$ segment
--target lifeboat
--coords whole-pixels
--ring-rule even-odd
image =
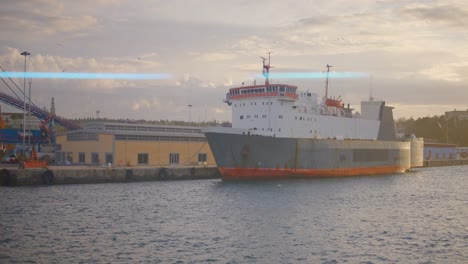
[[[328,98],[325,102],[327,106],[334,107],[342,108],[343,106],[343,104],[341,100],[336,100]]]

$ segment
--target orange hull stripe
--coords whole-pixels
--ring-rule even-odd
[[[350,168],[330,169],[277,169],[255,168],[237,168],[217,167],[225,180],[259,179],[273,179],[296,178],[332,177],[349,176],[366,175],[383,174],[400,173],[406,171],[410,167],[402,166],[383,166],[379,167]]]

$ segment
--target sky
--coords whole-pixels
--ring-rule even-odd
[[[31,88],[32,100],[37,106],[49,108],[53,96],[57,114],[67,118],[80,118],[101,117],[120,119],[219,121],[229,121],[231,117],[230,107],[222,102],[228,89],[242,84],[261,83],[262,57],[271,51],[271,72],[324,72],[328,63],[333,66],[332,71],[365,73],[365,77],[330,79],[329,95],[342,96],[345,103],[358,110],[360,101],[368,99],[370,94],[394,107],[394,117],[416,118],[443,114],[447,111],[468,109],[468,2],[464,0],[412,0],[369,1],[259,0],[255,1],[173,0],[168,1],[148,0],[131,1],[125,0],[2,0],[0,12],[0,65],[7,71],[23,72],[25,57],[19,54],[24,50],[31,53],[26,62],[27,71],[71,73],[75,72],[168,74],[171,78],[146,80],[124,79],[83,80],[67,79],[32,79]],[[272,82],[296,85],[302,90],[324,95],[325,79],[273,79]],[[4,83],[0,81],[0,91],[13,94]],[[23,89],[23,79],[18,78],[14,81]],[[2,104],[3,112],[12,109]]]

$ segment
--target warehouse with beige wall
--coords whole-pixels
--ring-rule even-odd
[[[200,128],[196,127],[169,126],[123,123],[98,122],[83,124],[82,129],[67,132],[56,137],[56,148],[55,163],[62,164],[97,165],[110,163],[114,166],[216,166],[215,162],[209,146]]]

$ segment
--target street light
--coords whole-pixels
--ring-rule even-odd
[[[192,105],[190,104],[188,105],[189,109],[189,126],[191,126],[191,111]]]
[[[26,59],[28,55],[32,55],[29,52],[25,51],[24,51],[20,54],[25,57],[24,62],[24,79],[23,92],[24,98],[23,103],[23,152],[25,148],[25,137],[26,129],[25,131],[26,121],[25,119],[26,115],[26,94],[25,90],[26,86]]]

